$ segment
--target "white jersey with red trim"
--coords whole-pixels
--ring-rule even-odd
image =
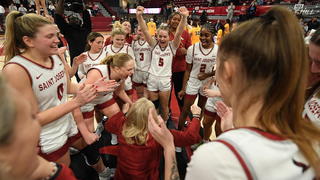
[[[133,49],[129,46],[131,45],[125,44],[123,47],[119,48],[114,47],[112,44],[110,44],[104,47],[104,54],[105,52],[106,56],[110,56],[118,53],[126,53],[130,55],[134,60],[135,57],[133,51]]]
[[[188,64],[192,64],[192,69],[190,75],[190,77],[197,78],[199,73],[211,73],[214,66],[216,62],[216,59],[218,50],[218,46],[216,45],[215,44],[212,48],[206,49],[202,47],[201,43],[197,43],[192,46],[189,47],[187,51],[186,61]]]
[[[304,118],[306,116],[315,124],[319,127],[320,127],[320,98],[316,96],[319,93],[320,89],[320,88],[318,88],[308,101],[305,104],[303,114]]]
[[[80,79],[84,78],[86,75],[89,69],[94,66],[99,65],[101,61],[102,60],[106,57],[106,53],[102,50],[98,53],[94,53],[94,54],[89,52],[89,51],[83,53],[87,55],[87,59],[81,64],[79,65],[78,70],[78,75]]]
[[[39,111],[41,112],[46,110],[60,105],[67,102],[67,78],[65,69],[61,59],[55,55],[50,57],[52,62],[52,67],[48,68],[38,64],[24,57],[20,56],[16,56],[8,62],[11,63],[17,64],[23,67],[27,72],[29,74],[32,86],[32,89],[37,100]],[[74,121],[72,114],[68,113],[60,118],[46,125],[42,126],[40,136],[40,145],[43,152],[49,152],[57,149],[56,144],[51,142],[47,142],[46,137],[55,136],[57,141],[62,142],[66,142],[68,137],[64,135],[69,132],[69,128],[68,124],[72,123],[73,125]],[[46,144],[45,147],[41,145]]]
[[[164,48],[164,49],[160,47],[159,42],[153,48],[151,54],[151,63],[149,71],[149,73],[155,76],[170,77],[171,77],[172,73],[172,67],[173,57],[175,56],[177,48],[176,50],[173,45],[171,40],[168,44],[168,46]]]
[[[202,145],[195,152],[188,167],[188,170],[186,179],[200,179],[204,180],[209,179],[262,179],[260,180],[279,179],[311,179],[315,178],[315,174],[314,170],[305,159],[299,150],[296,144],[289,140],[283,139],[275,135],[253,128],[242,128],[238,129],[230,130],[221,134],[216,141]],[[320,156],[319,147],[318,146],[316,150]]]
[[[151,48],[147,42],[145,41],[144,41],[137,40],[132,42],[132,48],[135,56],[136,64],[136,70],[141,71],[147,72],[149,69],[151,61]]]

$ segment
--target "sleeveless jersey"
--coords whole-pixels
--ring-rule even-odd
[[[93,54],[88,51],[83,54],[86,54],[87,56],[87,58],[83,63],[79,65],[78,71],[78,75],[79,75],[81,79],[85,76],[90,68],[96,65],[100,64],[101,60],[103,60],[104,59],[106,54],[105,53],[102,49],[99,53]]]
[[[136,70],[147,72],[149,69],[151,61],[151,48],[147,42],[145,41],[140,42],[138,39],[137,41],[133,41],[132,46],[133,51],[135,56],[136,64]]]
[[[188,64],[192,64],[192,69],[189,77],[198,78],[198,75],[200,72],[205,73],[211,73],[214,66],[216,62],[217,53],[218,49],[218,46],[216,45],[209,49],[204,49],[200,43],[193,44],[195,45],[189,47],[187,51],[186,61]]]
[[[233,153],[239,161],[248,179],[312,179],[316,177],[313,169],[309,165],[299,150],[296,144],[291,141],[255,128],[241,128],[239,129],[230,130],[218,136],[217,142],[220,142],[226,145]],[[320,148],[315,150],[319,152]]]
[[[171,77],[172,73],[172,66],[173,58],[176,53],[176,50],[178,50],[174,48],[171,41],[170,41],[168,45],[168,46],[163,49],[160,47],[159,42],[153,48],[151,52],[151,63],[149,71],[149,73],[155,76],[170,77]]]
[[[319,127],[320,127],[320,98],[315,95],[318,94],[320,90],[320,88],[318,88],[308,101],[305,104],[303,114],[304,118],[306,115],[308,118],[309,119]]]
[[[107,45],[104,49],[104,53],[105,52],[107,57],[111,55],[113,55],[119,53],[126,53],[130,55],[133,59],[135,58],[132,48],[131,49],[130,45],[125,44],[124,46],[120,48],[116,48],[111,45],[113,44],[111,44]]]
[[[52,67],[48,68],[38,64],[24,57],[20,56],[16,56],[10,60],[9,64],[17,64],[24,68],[27,72],[31,81],[33,91],[38,103],[39,111],[41,112],[67,102],[67,78],[64,66],[62,62],[57,55],[55,55],[50,57],[52,62]],[[60,118],[45,125],[41,128],[40,139],[40,144],[42,144],[42,136],[49,136],[52,134],[62,134],[68,132],[68,126],[64,125],[71,120],[73,121],[73,117],[71,113],[68,113]]]

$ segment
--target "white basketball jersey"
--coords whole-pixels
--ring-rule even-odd
[[[88,70],[88,72],[93,69],[97,69],[100,73],[102,78],[103,77],[106,77],[105,81],[110,80],[110,70],[107,65],[97,65],[93,67]],[[113,92],[108,92],[110,93],[100,93],[102,94],[99,93],[98,95],[95,99],[90,102],[92,104],[100,104],[104,102],[109,99],[111,99],[106,95],[110,96],[111,95],[112,97]]]
[[[106,56],[105,52],[102,50],[98,53],[93,54],[88,51],[83,54],[85,54],[87,55],[87,59],[81,64],[79,66],[78,71],[78,75],[79,75],[81,79],[86,75],[88,70],[92,67],[100,64],[101,60],[103,60]]]
[[[61,59],[55,55],[50,57],[52,62],[52,67],[48,68],[38,64],[24,57],[20,56],[16,56],[10,60],[9,64],[13,63],[22,66],[26,70],[30,77],[33,91],[38,103],[39,111],[41,112],[67,102],[67,78],[65,69]],[[71,113],[68,113],[60,118],[42,127],[41,131],[40,140],[41,144],[41,136],[44,136],[57,133],[67,132],[68,126],[64,125],[70,121],[68,120],[73,120],[73,117]]]
[[[311,179],[315,178],[314,170],[310,167],[308,163],[302,155],[296,144],[291,141],[255,128],[241,128],[239,129],[229,130],[218,137],[217,141],[226,145],[233,153],[239,161],[249,180],[250,179],[257,179],[261,180],[268,179],[280,180],[299,179]],[[320,149],[317,149],[318,153]]]
[[[304,118],[306,116],[314,123],[319,127],[320,127],[320,98],[315,95],[318,94],[320,90],[320,88],[318,88],[312,96],[305,104],[303,114]]]
[[[119,53],[125,53],[129,54],[134,60],[135,57],[132,49],[129,45],[125,44],[123,47],[119,48],[114,47],[112,44],[107,45],[104,49],[104,53],[105,52],[107,57],[111,55],[113,55]]]
[[[190,77],[197,78],[199,73],[211,73],[214,66],[216,62],[216,59],[218,50],[218,46],[216,45],[209,49],[206,49],[202,47],[201,43],[197,43],[192,46],[189,47],[187,52],[186,61],[188,64],[192,64],[192,69],[190,75]]]
[[[133,51],[135,56],[136,64],[136,70],[147,72],[149,69],[151,61],[151,48],[147,42],[145,41],[140,42],[138,39],[137,41],[133,41],[132,46]]]
[[[170,77],[171,77],[172,73],[172,66],[173,58],[176,53],[176,50],[178,50],[174,48],[171,41],[170,41],[168,45],[168,46],[163,49],[160,47],[159,42],[158,42],[152,50],[151,55],[151,63],[149,71],[149,73],[155,76]]]

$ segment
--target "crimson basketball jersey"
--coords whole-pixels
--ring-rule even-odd
[[[136,70],[147,72],[149,69],[151,61],[151,48],[147,42],[145,41],[135,40],[137,41],[133,41],[132,46],[132,47],[134,54],[136,62]]]
[[[51,67],[45,67],[30,60],[22,56],[16,56],[10,60],[9,64],[17,64],[25,69],[29,76],[32,85],[32,89],[37,100],[39,111],[41,112],[46,110],[60,105],[67,102],[67,78],[65,69],[61,59],[55,55],[50,57],[52,63]],[[68,123],[74,121],[73,117],[71,113],[67,113],[67,114],[54,121],[42,126],[40,136],[40,145],[50,143],[43,139],[43,137],[55,135],[57,136],[57,140],[64,142],[67,140],[67,136],[62,135],[69,132],[69,128]],[[44,147],[41,147],[43,152],[55,150],[55,143]]]
[[[192,46],[189,47],[187,51],[186,61],[188,64],[192,64],[192,69],[190,75],[190,77],[197,78],[199,73],[211,73],[214,66],[216,62],[216,59],[218,50],[218,46],[216,45],[209,49],[206,49],[202,47],[201,43],[197,43]]]
[[[305,104],[303,114],[304,118],[306,115],[308,118],[309,119],[319,127],[320,127],[320,98],[316,96],[319,93],[320,89],[320,88],[318,88],[308,101]]]
[[[149,73],[155,76],[167,77],[171,77],[172,73],[172,66],[173,58],[176,53],[176,51],[177,49],[173,47],[172,41],[170,41],[167,46],[168,47],[162,48],[160,46],[158,41],[157,44],[153,48],[151,52],[151,64],[149,69]]]
[[[88,51],[83,54],[85,54],[87,55],[87,59],[81,64],[79,65],[78,70],[78,74],[81,79],[86,76],[87,73],[90,68],[96,65],[99,65],[101,61],[102,60],[106,57],[106,53],[102,50],[98,53],[93,54]]]

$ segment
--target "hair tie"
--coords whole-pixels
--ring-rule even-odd
[[[266,24],[270,24],[274,21],[276,20],[274,16],[273,16],[268,13],[263,15],[260,17],[263,21],[265,21]]]

